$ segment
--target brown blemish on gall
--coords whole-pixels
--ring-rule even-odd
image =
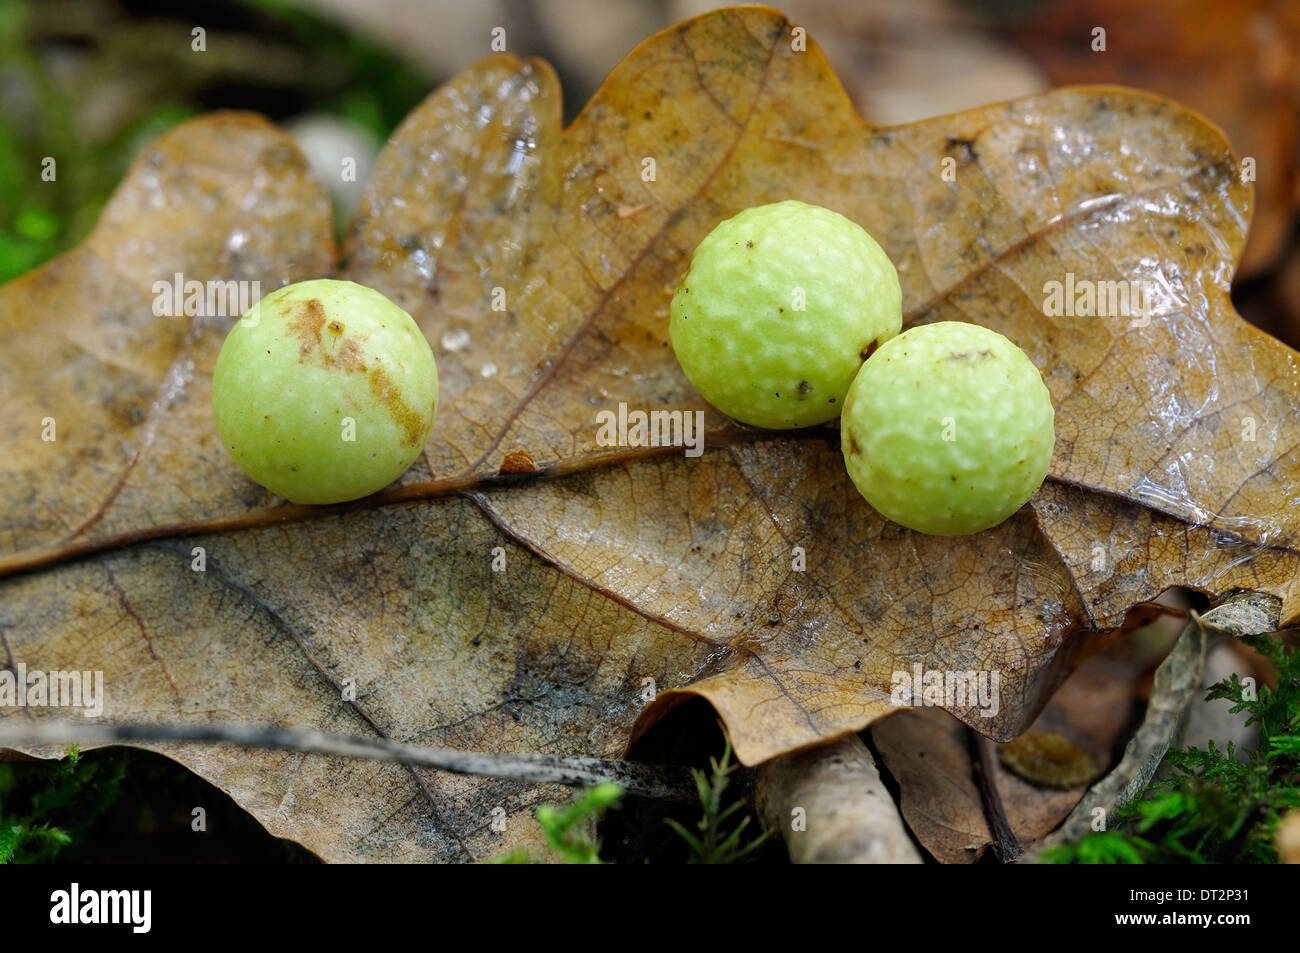
[[[499,469],[499,475],[513,475],[533,473],[537,468],[529,452],[525,450],[516,450],[506,455]]]
[[[860,455],[861,451],[860,447],[854,436],[850,433],[849,439],[850,453],[853,455]]]
[[[397,425],[405,431],[404,443],[414,446],[421,444],[423,432],[423,422],[420,416],[408,405],[383,368],[375,368],[368,376],[371,394],[385,407]]]
[[[326,321],[324,309],[319,299],[313,298],[303,303],[298,313],[289,323],[289,332],[299,340],[300,357],[305,357],[318,345],[321,331]]]
[[[345,372],[359,371],[363,372],[367,369],[364,360],[364,354],[357,338],[348,338],[342,340],[338,347],[333,353],[327,352],[323,354],[323,362],[326,367],[339,369]]]
[[[290,333],[299,340],[300,360],[307,357],[314,348],[322,347],[321,333],[326,326],[327,318],[320,299],[312,298],[304,303],[289,325]],[[338,344],[333,351],[323,350],[321,360],[324,366],[348,372],[367,370],[360,344],[365,338],[342,338],[345,328],[339,320],[328,320],[328,329]]]

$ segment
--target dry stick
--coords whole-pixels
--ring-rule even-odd
[[[857,735],[849,735],[835,742],[771,760],[753,770],[756,805],[766,828],[782,831],[792,863],[923,863],[904,825],[894,801],[883,783],[872,755]],[[793,811],[803,808],[803,830],[795,829]]]
[[[1093,785],[1058,829],[1032,846],[1026,858],[1035,862],[1047,848],[1068,842],[1074,842],[1094,829],[1094,818],[1109,819],[1117,809],[1127,804],[1143,790],[1154,775],[1177,734],[1188,707],[1201,688],[1207,628],[1214,628],[1236,636],[1274,632],[1279,622],[1281,600],[1268,594],[1255,592],[1238,592],[1222,600],[1202,617],[1194,612],[1168,655],[1157,669],[1145,718],[1126,747],[1119,766]]]
[[[462,774],[574,786],[583,786],[609,781],[619,784],[626,792],[654,799],[692,802],[699,797],[687,768],[606,759],[532,754],[508,755],[415,746],[385,739],[337,735],[310,730],[231,724],[213,724],[190,726],[159,724],[80,724],[63,721],[44,720],[34,723],[0,726],[0,747],[46,745],[175,742],[230,744],[345,757],[390,761]]]
[[[999,860],[1004,863],[1009,863],[1017,859],[1022,853],[1020,842],[1009,822],[996,783],[996,772],[993,742],[967,727],[973,770],[980,789],[985,815],[994,838],[993,848]]]
[[[1036,862],[1045,850],[1058,844],[1075,841],[1096,828],[1093,823],[1099,818],[1103,824],[1107,823],[1114,811],[1131,801],[1150,781],[1171,744],[1187,705],[1200,685],[1205,645],[1204,630],[1190,621],[1185,627],[1166,658],[1157,669],[1144,720],[1128,743],[1118,767],[1092,785],[1058,829],[1036,843],[1026,858]]]

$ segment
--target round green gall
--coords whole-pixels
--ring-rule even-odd
[[[830,421],[841,413],[845,396],[860,367],[874,349],[900,332],[901,294],[897,273],[887,255],[862,227],[831,210],[792,200],[747,209],[718,225],[697,247],[687,274],[672,300],[669,332],[674,351],[688,379],[708,402],[725,414],[746,424],[773,429],[802,428]]]
[[[997,332],[969,323],[941,322],[912,328],[883,345],[863,366],[849,391],[841,421],[841,445],[850,478],[869,504],[884,516],[913,530],[936,535],[965,535],[993,527],[1009,517],[1034,495],[1047,474],[1054,443],[1054,413],[1049,394],[1036,367],[1020,348]]]
[[[356,499],[378,491],[402,475],[421,452],[435,419],[438,397],[437,372],[432,350],[413,318],[379,292],[351,282],[321,279],[286,286],[262,298],[229,332],[215,366],[212,399],[217,433],[237,464],[254,481],[295,503],[326,504]]]

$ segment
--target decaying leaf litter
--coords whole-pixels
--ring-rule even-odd
[[[39,668],[103,668],[113,720],[275,722],[460,749],[615,757],[681,699],[702,696],[718,710],[742,762],[752,765],[861,729],[890,711],[890,674],[898,669],[999,670],[1003,695],[993,718],[970,706],[951,713],[996,740],[1012,738],[1032,721],[1074,662],[1132,609],[1177,584],[1217,595],[1242,587],[1276,595],[1282,622],[1296,619],[1300,377],[1296,354],[1238,319],[1227,297],[1252,205],[1228,145],[1214,127],[1166,100],[1119,88],[1074,88],[891,129],[864,126],[813,43],[794,51],[787,20],[760,7],[711,13],[651,38],[633,52],[568,128],[561,128],[559,87],[546,64],[493,56],[436,91],[392,136],[350,233],[337,274],[376,288],[408,310],[435,344],[444,399],[426,452],[399,484],[357,505],[318,509],[286,505],[245,480],[219,447],[209,419],[210,377],[223,327],[152,315],[152,283],[176,272],[278,284],[329,273],[335,258],[327,200],[289,140],[257,117],[220,113],[183,125],[145,151],[83,246],[0,290],[7,406],[0,630],[7,656]],[[743,429],[715,415],[689,388],[666,345],[667,301],[694,245],[722,216],[789,196],[834,208],[863,224],[892,256],[902,281],[905,323],[974,319],[1014,339],[1041,368],[1057,409],[1057,448],[1047,486],[1002,527],[959,541],[919,536],[882,521],[846,484],[832,427],[795,436]],[[493,854],[528,836],[522,816],[556,789],[288,754],[160,746],[230,794],[266,826],[329,859],[461,860]],[[706,453],[693,461],[674,449],[597,446],[593,414],[620,403],[706,412]],[[1097,281],[1143,279],[1159,290],[1148,323],[1091,315],[1044,318],[1040,289],[1067,273]],[[62,422],[54,445],[32,437],[45,416]],[[537,469],[501,476],[506,459],[523,451]],[[488,827],[493,806],[512,818],[504,836]],[[956,184],[937,175],[946,156],[958,157]],[[791,570],[792,547],[808,552],[807,572]],[[655,157],[655,180],[643,180],[641,156]],[[206,572],[191,570],[195,546],[205,550]]]

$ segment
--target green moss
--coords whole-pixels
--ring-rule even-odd
[[[738,799],[728,800],[725,795],[730,784],[730,777],[736,766],[731,760],[731,747],[728,739],[721,758],[710,758],[710,771],[692,769],[702,809],[702,815],[694,833],[673,818],[664,820],[685,842],[690,852],[690,862],[705,864],[731,864],[747,860],[765,844],[770,832],[764,832],[753,838],[745,838],[751,817],[743,814],[746,804]]]
[[[1228,699],[1233,714],[1247,713],[1246,725],[1259,725],[1259,743],[1255,750],[1240,753],[1230,742],[1224,751],[1210,741],[1205,750],[1194,747],[1170,750],[1164,760],[1176,774],[1147,788],[1134,802],[1115,813],[1115,828],[1045,851],[1042,860],[1051,863],[1277,863],[1274,833],[1283,813],[1300,805],[1300,654],[1280,636],[1243,637],[1243,641],[1272,661],[1277,673],[1277,689],[1261,686],[1257,695],[1235,674],[1211,687],[1205,700]]]
[[[83,835],[117,799],[126,768],[121,758],[108,758],[85,764],[75,744],[63,760],[24,764],[0,763],[0,863],[39,863],[52,861],[77,838]]]
[[[568,864],[601,864],[599,839],[592,838],[586,831],[610,808],[616,806],[623,793],[619,785],[607,782],[583,790],[569,806],[543,805],[536,811],[536,819],[544,834],[549,850],[562,862]],[[490,863],[513,864],[525,864],[537,862],[523,849],[517,848],[491,860]]]
[[[692,831],[674,817],[662,818],[680,837],[687,849],[689,863],[730,864],[752,859],[769,838],[767,833],[747,838],[751,817],[744,814],[746,803],[729,791],[732,774],[736,768],[728,741],[720,758],[710,758],[709,771],[692,769],[699,797],[700,818]],[[607,783],[583,790],[569,806],[544,805],[537,810],[536,817],[551,853],[563,863],[601,863],[601,841],[585,833],[609,810],[620,807],[622,792],[618,785]],[[539,862],[520,847],[488,861],[509,864]],[[649,862],[649,857],[634,853],[621,859]]]

